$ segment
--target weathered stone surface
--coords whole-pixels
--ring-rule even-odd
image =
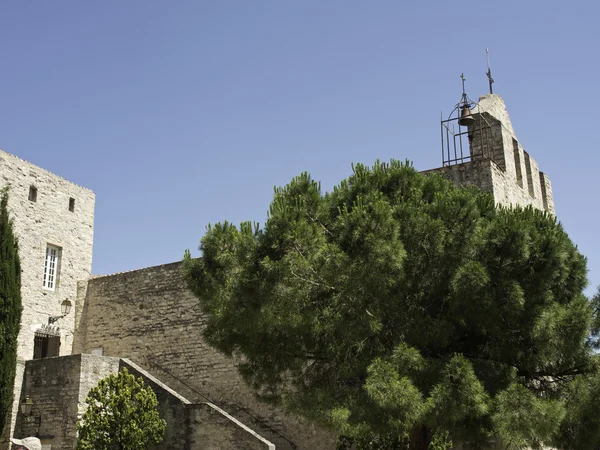
[[[181,270],[181,262],[91,279],[88,284],[84,311],[80,327],[76,333],[74,352],[89,352],[100,347],[105,355],[125,357],[131,360],[191,400],[214,403],[274,443],[278,449],[292,448],[289,440],[302,449],[335,448],[336,435],[320,429],[306,421],[259,402],[254,393],[243,381],[236,368],[237,362],[216,351],[205,342],[202,335],[206,320],[200,309],[199,301],[186,287]]]
[[[202,404],[192,405],[191,418],[193,425],[191,428],[192,432],[191,440],[189,448],[197,449],[216,450],[275,450],[275,445],[265,440],[257,434],[245,427],[240,426],[237,420],[214,405],[209,403],[200,403]]]
[[[27,396],[34,402],[29,419],[18,413],[15,436],[22,437],[37,435],[44,442],[51,444],[53,450],[72,450],[76,444],[76,421],[85,411],[87,394],[92,387],[96,386],[99,380],[126,368],[137,377],[142,377],[146,386],[150,386],[157,396],[160,416],[168,422],[164,440],[152,450],[197,450],[222,449],[274,450],[274,445],[214,405],[207,403],[193,404],[130,361],[117,358],[81,354],[68,356],[33,360],[26,362],[25,374],[21,401]]]
[[[518,141],[502,98],[495,94],[488,94],[481,97],[478,104],[473,111],[473,116],[483,115],[491,127],[491,141],[486,140],[477,129],[470,130],[473,138],[470,147],[471,161],[446,167],[429,170],[423,173],[440,172],[458,185],[473,184],[493,194],[497,204],[508,206],[530,206],[554,214],[554,201],[549,177],[539,170],[537,162],[526,152]],[[494,148],[489,149],[489,141]],[[487,160],[486,155],[492,158]]]
[[[76,444],[76,422],[79,416],[85,409],[85,401],[88,391],[97,384],[99,380],[119,370],[119,358],[104,358],[91,355],[73,355],[69,356],[30,360],[25,363],[25,372],[20,401],[24,400],[27,395],[32,399],[33,405],[30,418],[25,418],[19,411],[17,418],[14,437],[39,436],[43,442],[51,443],[53,450],[72,450]]]
[[[68,298],[74,306],[77,293],[77,281],[89,279],[91,271],[95,199],[94,193],[15,156],[0,150],[0,187],[10,186],[9,199],[9,210],[14,222],[15,233],[18,237],[22,271],[22,300],[23,306],[18,351],[18,368],[15,383],[15,399],[19,399],[25,360],[33,359],[34,332],[49,322],[47,317],[61,315],[61,302]],[[56,290],[48,290],[43,288],[43,277],[47,243],[62,248]],[[55,323],[60,329],[60,355],[71,354],[75,314],[72,310],[68,315]],[[11,434],[19,401],[15,401],[13,408],[13,419],[7,431]],[[31,185],[37,189],[37,197],[35,202],[28,200]],[[70,198],[75,200],[73,213],[69,209]],[[6,447],[7,436],[3,437],[0,448]]]

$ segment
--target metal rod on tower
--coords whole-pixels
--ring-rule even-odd
[[[489,50],[490,49],[486,48],[486,52],[487,66],[488,70],[486,74],[488,78],[489,82],[490,95],[491,94],[493,94],[493,89],[492,84],[493,86],[494,81],[492,77],[489,59]]]
[[[441,133],[442,149],[442,163],[444,163],[445,156],[444,153],[444,149],[445,147],[444,142],[444,138],[443,127],[444,129],[443,122],[443,113],[441,110],[440,115],[440,121],[441,125],[440,129]]]
[[[463,74],[462,72],[460,77],[462,81],[462,95],[461,102],[465,104],[468,103],[465,88],[465,82],[466,78],[464,76],[464,72]]]

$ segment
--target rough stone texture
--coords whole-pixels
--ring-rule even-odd
[[[201,403],[203,404],[191,405],[191,421],[193,425],[190,446],[185,448],[213,450],[275,450],[275,445],[265,440],[255,433],[248,429],[241,427],[235,419],[213,404],[207,403]]]
[[[494,162],[489,159],[483,159],[430,170],[424,171],[421,173],[434,173],[438,172],[442,173],[448,178],[458,185],[475,185],[488,192],[493,193],[494,189],[493,168]]]
[[[38,436],[44,441],[51,444],[53,450],[72,450],[76,443],[76,422],[79,416],[85,409],[85,399],[89,390],[101,379],[119,370],[119,358],[105,358],[88,355],[70,355],[72,356],[57,357],[27,361],[25,365],[25,373],[20,401],[29,396],[33,402],[32,413],[29,419],[36,419],[32,421],[28,420],[18,411],[15,432],[15,437]]]
[[[473,184],[493,194],[497,204],[508,206],[530,206],[554,214],[554,204],[551,185],[548,176],[540,171],[537,162],[525,151],[518,141],[502,98],[494,94],[488,94],[481,97],[473,112],[474,118],[481,114],[491,126],[486,133],[475,129],[470,130],[473,137],[470,147],[471,161],[431,170],[425,172],[441,172],[458,185]]]
[[[143,378],[145,385],[150,386],[157,396],[161,417],[168,422],[163,442],[156,446],[155,449],[166,450],[241,449],[256,450],[276,450],[274,445],[212,403],[202,403],[194,404],[174,391],[155,377],[128,359],[121,359],[120,368],[126,367],[130,373]]]
[[[77,280],[88,280],[91,272],[95,197],[93,192],[77,185],[17,157],[0,150],[0,187],[10,185],[9,198],[9,210],[14,221],[14,229],[19,241],[19,249],[22,271],[22,299],[23,307],[18,349],[18,366],[15,384],[15,399],[19,399],[25,360],[33,358],[34,332],[48,322],[48,317],[61,315],[61,302],[69,298],[74,306],[77,292]],[[47,243],[62,248],[57,286],[54,291],[43,289],[43,275]],[[71,313],[55,323],[60,329],[61,344],[60,355],[71,354],[75,314]],[[37,187],[37,199],[34,203],[28,199],[30,186]],[[7,432],[12,433],[18,402],[14,401],[13,418]],[[69,198],[76,199],[74,212],[69,211]],[[7,436],[3,436],[0,448],[6,448]]]
[[[37,435],[45,443],[51,444],[53,450],[73,450],[77,441],[76,422],[85,411],[87,394],[102,378],[126,368],[137,377],[143,377],[145,385],[150,386],[157,396],[161,417],[168,422],[164,440],[151,450],[185,450],[230,449],[269,450],[276,447],[212,404],[192,404],[130,361],[117,358],[82,354],[60,357],[32,360],[26,363],[25,374],[21,401],[28,395],[33,401],[32,414],[27,418],[18,413],[15,436],[22,437]]]
[[[320,449],[335,448],[336,435],[317,428],[313,424],[257,401],[253,392],[242,380],[236,369],[236,361],[219,353],[204,341],[202,333],[206,320],[200,309],[198,300],[185,286],[179,262],[165,265],[91,279],[87,288],[86,304],[74,344],[74,352],[103,351],[104,355],[128,358],[194,402],[210,402],[219,406],[275,444],[278,449],[292,448],[290,440],[303,449]]]

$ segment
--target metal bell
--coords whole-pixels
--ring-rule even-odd
[[[475,120],[468,105],[469,104],[464,104],[461,108],[461,114],[459,119],[458,120],[458,124],[462,126],[469,126],[474,124]]]

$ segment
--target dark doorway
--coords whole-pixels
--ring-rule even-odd
[[[43,331],[39,331],[35,333],[34,342],[34,352],[33,359],[39,359],[57,356],[59,356],[60,342],[60,336],[52,334]]]

